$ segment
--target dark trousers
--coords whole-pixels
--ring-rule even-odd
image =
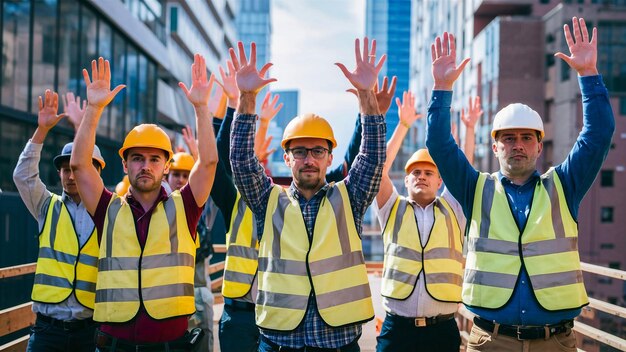
[[[292,348],[282,347],[275,344],[265,337],[261,335],[260,342],[258,351],[261,352],[360,352],[360,348],[358,344],[359,336],[353,341],[347,345],[343,346],[339,348],[325,348],[311,347],[307,346],[300,348]]]
[[[31,328],[31,334],[26,351],[29,352],[63,352],[67,351],[88,352],[93,352],[96,348],[94,342],[94,336],[96,325],[91,321],[82,326],[71,327],[62,325],[62,322],[56,320],[59,324],[43,321],[39,317]]]
[[[257,351],[260,333],[255,321],[255,314],[253,305],[249,308],[238,308],[225,303],[222,316],[219,323],[219,336],[220,350],[223,352],[248,352]]]
[[[390,314],[387,314],[382,326],[381,332],[377,339],[377,352],[398,351],[408,352],[427,351],[450,351],[459,352],[461,341],[459,330],[454,318],[437,324],[420,327],[416,327],[413,319],[409,319]]]

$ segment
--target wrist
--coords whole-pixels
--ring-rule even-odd
[[[579,71],[577,71],[578,75],[582,77],[587,76],[591,76],[598,75],[599,73],[596,67],[593,68],[589,69],[582,69]]]
[[[400,124],[408,129],[412,128],[411,127],[411,124],[403,120],[400,120]]]

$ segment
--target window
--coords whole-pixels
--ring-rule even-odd
[[[602,170],[601,173],[601,187],[613,187],[614,185],[614,171],[612,170]]]
[[[620,115],[626,116],[626,97],[620,97],[619,100],[619,111]]]
[[[618,262],[610,262],[609,264],[609,268],[619,270],[620,268],[620,263]]]
[[[612,223],[613,221],[613,207],[602,207],[601,210],[601,222],[604,223]]]
[[[55,81],[57,40],[56,36],[57,30],[57,3],[54,1],[34,1],[33,40],[33,52],[32,81],[32,98],[30,99],[31,111],[35,114],[38,110],[38,101],[37,96],[43,96],[46,89],[55,89]],[[59,106],[62,106],[59,100]]]
[[[603,249],[612,249],[614,248],[614,244],[612,243],[602,243],[601,245],[600,243],[600,248]]]
[[[30,2],[21,1],[19,2],[13,2],[5,1],[3,6],[2,33],[2,62],[0,82],[2,90],[0,94],[1,100],[1,104],[19,110],[28,111],[29,101],[29,70],[28,61],[30,49],[30,36],[29,32],[30,16]]]

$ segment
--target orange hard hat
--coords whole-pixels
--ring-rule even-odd
[[[183,152],[179,152],[174,154],[172,158],[172,162],[170,166],[170,170],[178,170],[191,171],[195,163],[194,158],[190,154]]]
[[[405,166],[405,172],[408,174],[411,169],[412,166],[417,163],[423,162],[431,164],[436,168],[437,168],[437,166],[432,158],[429,153],[427,149],[423,148],[418,150],[410,157]]]
[[[172,158],[173,152],[170,139],[168,135],[161,128],[154,124],[142,124],[133,128],[127,135],[124,141],[122,148],[120,148],[119,153],[120,157],[124,160],[124,152],[131,148],[140,147],[155,148],[163,150],[167,153],[167,162]]]
[[[334,149],[337,145],[332,128],[326,119],[320,116],[312,113],[305,113],[307,114],[300,115],[291,120],[285,128],[281,145],[284,150],[288,142],[295,139],[306,138],[314,138],[327,139],[332,145]]]

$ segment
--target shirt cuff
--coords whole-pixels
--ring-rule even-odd
[[[437,90],[433,90],[431,99],[429,104],[429,108],[447,108],[451,107],[452,91]]]
[[[603,94],[607,94],[607,90],[605,86],[601,75],[590,76],[578,77],[579,84],[582,94],[587,96],[592,95]]]
[[[375,125],[384,124],[385,120],[384,115],[360,115],[362,125]]]
[[[241,123],[248,123],[252,124],[256,123],[257,114],[237,114],[236,116],[236,120]]]
[[[30,140],[29,140],[25,147],[24,152],[27,153],[35,153],[40,154],[43,148],[43,142],[42,144],[38,144],[33,142]]]

